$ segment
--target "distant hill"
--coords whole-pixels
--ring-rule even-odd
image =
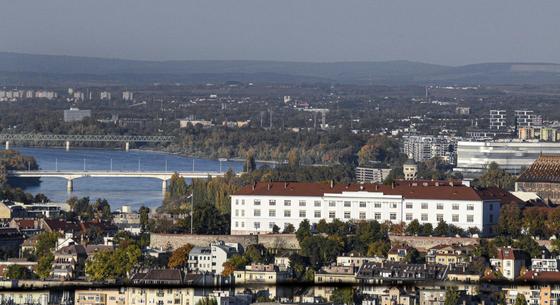
[[[240,60],[223,61],[148,61],[67,56],[39,55],[0,52],[0,85],[21,84],[51,85],[72,83],[89,84],[139,84],[157,82],[170,82],[193,83],[235,81],[254,82],[331,82],[365,84],[426,84],[430,83],[447,84],[539,84],[560,82],[560,65],[544,63],[489,63],[454,67],[406,61],[366,62],[337,62],[329,63],[307,62],[253,61]]]

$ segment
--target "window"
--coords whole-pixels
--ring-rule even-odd
[[[315,212],[314,210],[314,217],[317,218],[321,218],[321,211],[316,210]]]
[[[492,223],[494,222],[494,218],[492,214],[490,215],[489,216],[489,222]]]
[[[241,216],[244,217],[245,215],[245,210],[241,210]]]
[[[366,202],[362,201],[359,202],[359,207],[361,208],[365,208],[366,206]]]
[[[269,217],[276,217],[276,210],[269,210]]]
[[[236,209],[235,212],[235,216],[238,217],[239,215],[239,210]]]
[[[376,220],[380,220],[381,218],[381,213],[375,213],[374,216],[375,221]]]
[[[453,204],[452,207],[453,210],[459,210],[459,204]]]
[[[300,210],[299,213],[299,217],[301,218],[305,218],[306,216],[306,211],[304,210]]]
[[[260,222],[255,222],[254,225],[255,230],[256,229],[260,229]]]
[[[329,218],[333,219],[336,218],[336,213],[333,211],[329,211]]]
[[[390,213],[390,220],[396,220],[397,216],[396,218],[396,213]]]
[[[344,218],[346,219],[350,219],[351,215],[351,213],[349,212],[344,212]]]
[[[291,206],[291,200],[284,200],[284,206]]]
[[[306,205],[306,201],[304,200],[300,200],[299,203],[300,208],[301,207],[305,207]]]
[[[361,220],[365,220],[366,218],[366,213],[364,212],[360,212],[359,215],[359,219]]]
[[[239,205],[239,201],[237,198],[235,201],[235,205]]]
[[[471,222],[470,223],[474,222],[474,216],[472,215],[467,215],[467,222]]]
[[[392,204],[391,202],[391,208],[397,208],[397,203],[393,202]]]
[[[291,211],[289,210],[284,210],[284,217],[291,217]]]
[[[472,204],[468,204],[467,206],[467,210],[472,211],[474,210],[474,205]]]
[[[314,201],[314,206],[316,207],[320,207],[321,205],[321,201]]]
[[[273,229],[275,225],[275,223],[274,222],[270,222],[269,225],[269,229]]]
[[[411,202],[407,202],[406,204],[406,208],[408,209],[412,209],[413,208],[413,204]]]
[[[255,209],[254,212],[254,216],[256,217],[260,217],[261,215],[261,210],[259,209]]]
[[[428,221],[428,214],[421,214],[421,221]]]
[[[428,203],[422,203],[421,205],[421,209],[428,209]]]
[[[243,222],[241,222],[241,227],[244,228],[245,227],[245,223]]]
[[[261,205],[261,201],[259,200],[254,200],[254,205],[257,206]]]
[[[437,214],[436,217],[436,219],[438,222],[443,221],[443,214]]]
[[[489,210],[492,211],[493,209],[493,205],[491,202],[489,205]]]
[[[452,222],[459,222],[459,215],[457,214],[453,214],[452,217]]]
[[[275,206],[276,204],[276,200],[269,200],[269,205],[271,206]]]
[[[375,202],[374,205],[375,208],[381,208],[381,203],[379,202]]]
[[[407,213],[406,216],[406,220],[408,221],[412,221],[413,219],[413,215],[411,213]]]
[[[329,201],[329,207],[335,207],[336,206],[336,202],[334,201]]]
[[[443,210],[444,208],[444,207],[442,203],[437,203],[437,209],[439,210]]]
[[[351,207],[351,202],[349,201],[344,201],[344,207]]]

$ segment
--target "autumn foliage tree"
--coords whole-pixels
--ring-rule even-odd
[[[173,269],[178,268],[186,267],[187,265],[188,260],[188,256],[190,252],[193,248],[193,244],[187,244],[185,245],[180,247],[175,250],[170,257],[168,263],[168,267]]]

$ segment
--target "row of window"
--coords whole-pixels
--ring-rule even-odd
[[[398,204],[401,202],[373,202],[374,208],[380,208],[385,205],[386,206],[390,206],[390,208],[398,208]],[[328,202],[329,207],[336,207],[337,203],[342,203],[346,207],[352,207],[352,201],[332,201],[332,200]],[[366,208],[367,206],[372,204],[372,202],[367,201],[359,201],[358,204],[360,208]],[[307,201],[303,200],[298,200],[298,206],[303,207],[307,207]],[[436,203],[436,209],[440,210],[444,210],[444,203]],[[406,202],[405,205],[406,209],[413,209],[413,202]],[[252,203],[256,206],[261,206],[261,199],[255,199]],[[292,200],[284,200],[283,203],[284,206],[292,206]],[[465,208],[469,211],[474,210],[474,204],[467,204]],[[235,204],[238,205],[241,201],[241,205],[245,205],[245,199],[236,199]],[[276,200],[272,199],[268,201],[268,206],[276,206]],[[313,206],[317,207],[321,207],[321,200],[317,200],[313,202]],[[454,203],[452,206],[452,210],[460,210],[460,204]],[[421,209],[429,209],[429,204],[427,203],[421,203]],[[493,206],[491,204],[490,208],[491,210]]]
[[[307,218],[307,210],[299,210],[299,218]],[[413,213],[405,213],[405,221],[413,221]],[[319,210],[313,212],[313,218],[321,218],[323,213]],[[288,218],[292,217],[292,210],[284,210],[283,216]],[[459,222],[459,214],[453,214],[450,222]],[[257,209],[253,211],[253,217],[261,217],[261,210]],[[359,212],[359,216],[358,219],[362,220],[366,220],[366,212]],[[276,217],[276,210],[268,210],[268,217]],[[389,213],[389,220],[397,220],[397,213]],[[474,215],[466,215],[466,222],[474,222]],[[345,211],[343,218],[346,219],[351,219],[351,211]],[[382,220],[382,214],[380,213],[374,213],[374,220]],[[436,221],[438,222],[444,220],[443,214],[436,214]],[[329,218],[333,219],[336,218],[336,211],[329,211]],[[421,214],[421,221],[428,221],[428,214]],[[235,210],[235,215],[239,217],[239,210]],[[245,216],[244,210],[241,210],[241,217]]]
[[[451,223],[458,223],[460,218],[459,214],[453,214],[452,216]],[[245,228],[245,222],[235,221],[235,228],[240,228],[238,227]],[[466,215],[466,222],[470,223],[474,222],[474,215]],[[397,220],[397,213],[389,213],[389,220]],[[428,214],[421,214],[421,222],[428,222]],[[261,222],[254,222],[253,225],[254,229],[261,229]],[[443,215],[437,213],[436,218],[437,222],[444,220]],[[412,214],[406,214],[406,221],[412,221],[413,219]],[[381,213],[375,213],[374,218],[376,220],[381,220]],[[350,219],[350,212],[344,212],[344,219]],[[366,219],[365,214],[360,212],[359,219],[364,220]],[[335,212],[329,212],[329,218],[335,219]],[[275,224],[274,222],[269,222],[269,229],[273,228]],[[287,222],[284,227],[288,225]]]

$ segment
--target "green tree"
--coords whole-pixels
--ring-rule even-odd
[[[149,225],[149,217],[150,209],[144,206],[143,206],[139,208],[140,221],[141,227],[141,231],[144,232],[148,231]]]
[[[523,222],[520,208],[515,204],[506,204],[501,207],[497,228],[500,235],[510,236],[515,238],[520,235],[522,227]]]
[[[422,258],[419,252],[414,248],[407,252],[407,253],[404,260],[405,260],[405,262],[413,264],[417,264],[422,262]]]
[[[449,227],[447,223],[445,221],[441,220],[433,231],[433,235],[436,236],[447,236],[449,231]]]
[[[421,230],[421,226],[417,219],[414,219],[408,224],[405,230],[406,234],[409,235],[417,235],[419,234]]]
[[[250,173],[256,170],[257,169],[256,162],[254,154],[254,151],[249,151],[247,154],[243,169],[244,172],[249,173]]]
[[[424,236],[431,236],[433,233],[433,227],[431,223],[425,223],[427,224],[423,224],[421,228],[421,235]]]
[[[520,293],[518,293],[516,298],[515,301],[514,305],[527,305],[527,302],[524,294]]]
[[[282,233],[285,234],[293,234],[295,231],[295,227],[291,224],[287,224],[284,229]]]
[[[297,231],[295,232],[297,240],[301,243],[304,239],[309,237],[312,236],[310,222],[306,219],[304,219],[300,224]]]
[[[9,279],[16,279],[20,280],[31,279],[34,277],[32,271],[25,267],[20,265],[9,265],[6,270],[4,276],[8,278]]]
[[[272,233],[275,234],[279,234],[280,232],[280,227],[278,227],[275,223],[272,229]]]
[[[460,295],[457,289],[457,287],[448,287],[446,290],[444,305],[458,305],[460,300]]]
[[[40,258],[51,253],[54,248],[55,248],[57,240],[59,236],[59,234],[55,232],[41,232],[37,237],[37,242],[35,248],[36,256]]]
[[[486,187],[497,187],[502,188],[508,190],[512,190],[515,182],[515,178],[504,170],[500,168],[498,164],[492,161],[489,165],[486,171],[480,178],[478,182],[481,186]]]
[[[39,278],[44,279],[48,278],[50,275],[52,268],[52,264],[54,261],[54,255],[50,252],[49,252],[42,256],[39,256],[36,272],[39,277]]]
[[[330,300],[333,304],[342,305],[349,305],[354,304],[354,291],[352,287],[340,287],[334,289],[331,295]]]
[[[288,156],[288,167],[292,168],[296,168],[300,166],[300,160],[298,150],[294,148],[293,148],[289,151]]]
[[[367,255],[370,256],[386,257],[391,247],[390,241],[386,240],[378,240],[374,242],[373,242],[368,245]]]
[[[98,253],[86,262],[86,269],[85,267],[86,274],[91,281],[104,281],[110,279],[122,279],[126,278],[133,267],[139,263],[141,256],[141,249],[135,244],[131,244],[125,247],[119,247],[112,251],[103,251]]]

